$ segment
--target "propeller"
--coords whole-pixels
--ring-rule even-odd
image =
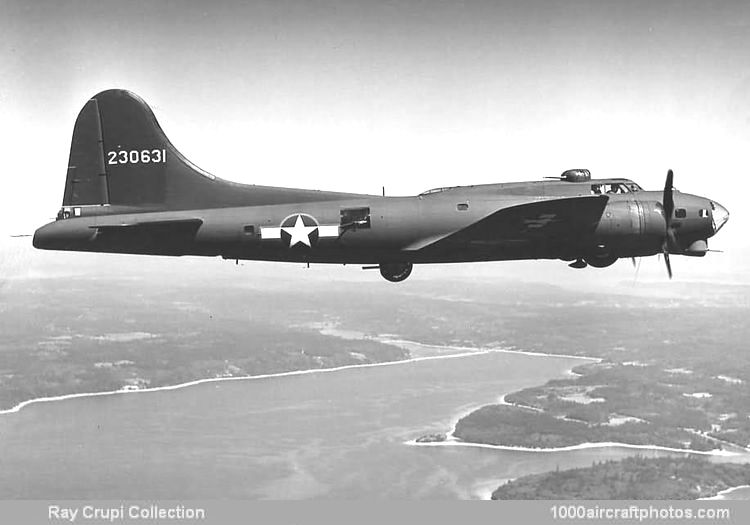
[[[669,255],[669,247],[676,245],[676,241],[674,231],[671,226],[672,219],[674,211],[673,186],[673,172],[670,168],[668,171],[664,189],[662,203],[664,214],[666,227],[664,240],[662,244],[662,250],[669,278],[672,279],[673,275]]]

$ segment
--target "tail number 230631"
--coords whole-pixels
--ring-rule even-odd
[[[166,149],[154,149],[150,150],[144,149],[142,150],[131,150],[107,151],[108,165],[147,163],[166,163]]]

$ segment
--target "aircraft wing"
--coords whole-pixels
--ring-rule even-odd
[[[569,242],[593,233],[609,199],[606,195],[545,200],[508,207],[495,212],[464,228],[438,238],[432,237],[409,246],[408,250],[454,250],[470,244],[491,246],[513,243],[542,244],[555,244]]]

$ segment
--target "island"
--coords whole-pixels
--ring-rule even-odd
[[[492,500],[525,500],[532,499],[555,500],[691,500],[711,497],[726,489],[750,483],[750,464],[712,463],[705,459],[692,456],[682,457],[645,458],[636,456],[619,461],[596,462],[591,467],[567,470],[558,470],[545,473],[525,476],[510,481],[493,491]]]
[[[577,367],[572,378],[549,381],[546,385],[526,389],[506,395],[501,404],[485,406],[462,418],[455,427],[452,437],[468,442],[530,448],[559,448],[591,443],[617,443],[699,451],[721,449],[731,445],[745,447],[750,441],[750,427],[737,417],[745,411],[735,409],[738,387],[720,379],[702,377],[698,373],[689,383],[682,377],[686,373],[640,364],[602,362]]]
[[[420,437],[416,439],[416,443],[439,443],[447,441],[447,435],[443,433],[431,433],[433,434],[428,434]]]
[[[620,362],[602,361],[575,367],[569,378],[548,381],[545,385],[528,388],[505,395],[499,404],[483,406],[461,418],[448,436],[452,441],[529,449],[561,449],[573,447],[614,444],[705,453],[725,449],[746,449],[750,443],[750,419],[742,401],[748,394],[745,381],[686,369],[670,369],[638,362]],[[431,434],[416,439],[416,443],[431,443],[439,440]]]

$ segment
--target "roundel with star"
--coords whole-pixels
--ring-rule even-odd
[[[317,243],[319,236],[319,226],[316,220],[310,215],[298,213],[289,216],[282,221],[280,229],[282,242],[290,248],[311,248]]]

